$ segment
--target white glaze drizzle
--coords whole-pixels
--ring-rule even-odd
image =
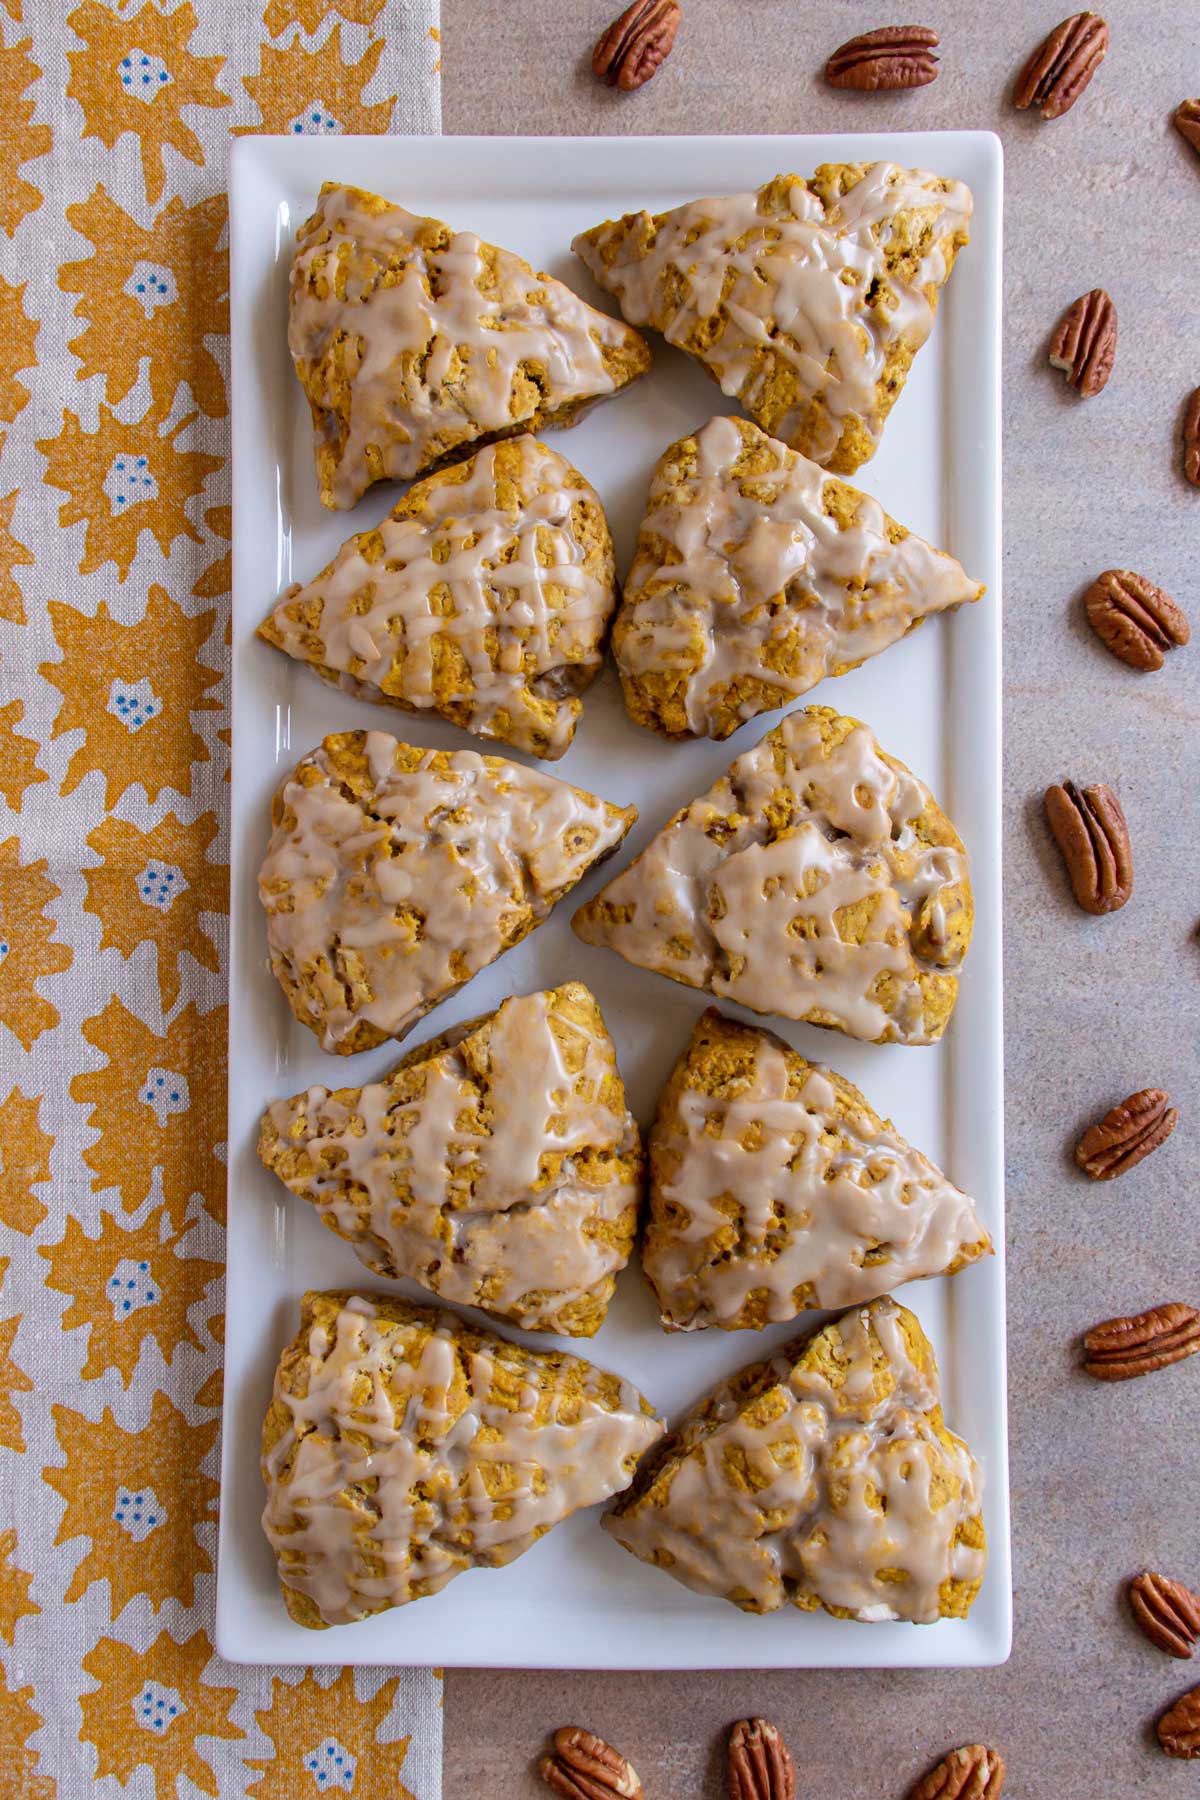
[[[595,491],[557,454],[526,434],[505,443],[504,464],[519,463],[501,495],[495,469],[499,446],[487,446],[469,460],[465,480],[431,479],[417,516],[388,515],[373,531],[348,538],[331,564],[308,584],[289,587],[270,614],[271,638],[292,656],[333,670],[356,697],[432,711],[469,702],[467,730],[536,752],[540,735],[548,735],[547,757],[558,757],[569,746],[581,708],[576,696],[601,668],[604,630],[615,599],[609,551],[607,580],[589,571],[572,514],[577,505],[604,520]],[[440,640],[460,654],[468,669],[461,690],[437,692],[434,657]],[[299,620],[316,603],[320,620],[310,627]],[[552,706],[551,714],[530,705],[531,696]]]
[[[555,1004],[569,989],[510,998],[470,1036],[429,1059],[420,1091],[406,1099],[414,1084],[412,1066],[356,1091],[314,1087],[267,1110],[281,1144],[301,1150],[302,1161],[286,1185],[315,1206],[323,1221],[351,1242],[363,1262],[381,1275],[410,1277],[448,1301],[483,1307],[528,1329],[571,1330],[563,1309],[594,1293],[605,1299],[628,1251],[599,1233],[638,1203],[640,1183],[603,1164],[636,1154],[640,1138],[628,1108],[614,1106],[601,1090],[616,1074],[615,1048],[601,1025],[596,1032]],[[561,1159],[554,1173],[542,1165],[545,1158]],[[589,1166],[578,1157],[586,1149],[598,1159]]]
[[[652,1134],[651,1226],[642,1258],[669,1325],[683,1329],[734,1324],[751,1295],[766,1295],[765,1323],[789,1319],[805,1308],[839,1308],[872,1299],[909,1280],[941,1274],[968,1248],[988,1241],[972,1201],[891,1127],[863,1110],[848,1115],[837,1107],[837,1092],[827,1070],[804,1061],[771,1033],[750,1026],[737,1028],[752,1050],[751,1073],[734,1094],[709,1095],[699,1086],[685,1085],[674,1109],[661,1109]],[[736,1207],[736,1241],[730,1249],[729,1201]]]
[[[277,1556],[281,1581],[313,1600],[326,1624],[346,1623],[437,1591],[470,1566],[503,1566],[574,1510],[606,1499],[629,1483],[632,1461],[663,1431],[630,1383],[621,1381],[616,1399],[605,1389],[613,1378],[574,1357],[561,1356],[562,1373],[539,1355],[460,1326],[451,1316],[412,1308],[407,1323],[391,1323],[363,1298],[342,1303],[332,1332],[317,1322],[308,1331],[305,1393],[281,1363],[273,1390],[292,1422],[262,1463],[268,1496],[262,1524]],[[518,1407],[512,1411],[493,1394],[499,1369],[512,1369],[515,1355],[526,1365]],[[493,1498],[488,1480],[513,1468],[518,1479]],[[568,1389],[563,1375],[582,1370],[582,1387]],[[534,1416],[549,1395],[548,1416]]]
[[[509,947],[505,933],[544,920],[556,900],[625,835],[632,816],[545,773],[471,751],[421,752],[419,766],[406,773],[396,761],[405,747],[386,732],[362,734],[372,787],[362,802],[341,788],[324,745],[314,750],[281,784],[280,801],[291,821],[276,826],[260,874],[260,895],[267,912],[271,964],[286,990],[306,988],[320,1012],[322,1046],[333,1051],[361,1020],[398,1039],[430,1008]],[[298,777],[315,766],[321,778],[309,786]]]
[[[823,1373],[798,1365],[804,1345],[788,1345],[768,1361],[783,1402],[765,1424],[751,1421],[728,1385],[713,1395],[716,1429],[692,1432],[693,1453],[682,1458],[659,1505],[631,1499],[604,1516],[604,1528],[637,1556],[658,1562],[696,1591],[732,1599],[747,1609],[766,1613],[810,1595],[865,1622],[899,1619],[928,1624],[940,1616],[940,1588],[949,1578],[977,1583],[986,1571],[986,1552],[954,1541],[959,1527],[981,1510],[982,1476],[964,1443],[941,1441],[926,1414],[941,1398],[935,1369],[927,1375],[912,1361],[900,1323],[901,1308],[886,1298],[843,1316],[836,1324],[845,1378],[839,1389]],[[880,1400],[872,1364],[872,1338],[882,1350],[895,1387]],[[955,1488],[940,1506],[932,1504],[932,1484],[948,1477]],[[750,1480],[735,1480],[732,1471],[745,1467]]]
[[[928,1042],[919,972],[932,965],[913,943],[918,922],[943,971],[955,972],[946,939],[946,892],[967,879],[966,853],[949,846],[921,844],[913,825],[933,796],[912,772],[885,763],[870,729],[858,723],[831,753],[822,748],[819,708],[799,710],[733,763],[725,778],[668,823],[646,850],[574,917],[575,930],[587,942],[607,944],[629,961],[767,1013],[826,1024],[868,1041]],[[865,900],[873,909],[860,943],[841,936],[838,913]],[[767,809],[787,803],[799,822],[773,837]],[[886,1009],[876,985],[882,976],[897,984],[894,1005]],[[628,920],[602,916],[604,906],[632,909]]]
[[[726,320],[698,354],[727,395],[738,398],[755,417],[778,359],[795,372],[797,401],[771,429],[789,443],[806,427],[808,453],[821,463],[830,459],[847,421],[858,420],[876,445],[885,417],[879,389],[889,348],[898,341],[918,350],[931,333],[935,312],[925,289],[945,282],[951,242],[971,217],[972,199],[965,185],[927,173],[880,161],[827,209],[818,195],[794,176],[787,190],[789,214],[765,212],[759,192],[697,200],[653,219],[647,212],[603,225],[576,238],[572,246],[601,286],[615,295],[630,324],[655,326],[672,343],[681,344],[723,304]],[[933,230],[909,280],[890,273],[885,258],[899,214],[931,215]],[[604,252],[616,240],[616,259],[605,265]],[[820,401],[824,420],[811,410]]]
[[[372,211],[362,190],[331,184],[322,189],[314,215],[301,230],[292,267],[288,346],[306,391],[321,415],[314,420],[317,446],[333,449],[330,503],[340,508],[351,506],[375,479],[414,477],[454,445],[518,427],[549,410],[616,390],[602,352],[629,346],[627,327],[595,310],[562,284],[468,231],[455,232],[443,249],[422,242],[447,228],[396,205]],[[329,406],[327,358],[346,339],[350,382],[345,417]],[[514,390],[520,373],[537,368],[541,382],[523,402]]]
[[[824,495],[836,483],[814,463],[744,422],[716,416],[697,434],[694,475],[677,480],[678,464],[670,452],[657,469],[613,637],[619,669],[627,683],[658,672],[688,676],[684,701],[689,730],[698,735],[727,736],[745,718],[810,690],[824,676],[839,673],[887,648],[924,616],[977,598],[982,590],[953,558],[912,534],[892,543],[883,507],[867,495],[860,496],[855,523],[843,530],[825,508]],[[744,697],[722,723],[721,708],[731,706],[726,690],[741,677],[769,683],[771,697]],[[766,443],[777,461],[774,468],[738,475],[734,466],[745,451],[756,452]],[[802,641],[786,660],[769,653],[798,631]],[[662,562],[661,543],[672,553]]]

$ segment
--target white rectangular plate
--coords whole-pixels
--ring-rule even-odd
[[[232,889],[228,1294],[217,1642],[225,1657],[244,1662],[626,1667],[974,1666],[1003,1661],[1010,1647],[1011,1605],[1005,1410],[1001,1028],[999,411],[1001,152],[991,133],[868,136],[613,139],[243,138],[233,148],[232,213],[234,523]],[[952,551],[989,590],[983,602],[937,621],[811,697],[867,720],[884,746],[929,781],[971,851],[977,923],[955,1014],[941,1046],[880,1048],[802,1026],[774,1023],[803,1054],[832,1064],[978,1200],[998,1255],[957,1276],[903,1289],[938,1350],[948,1422],[966,1437],[984,1469],[991,1565],[967,1622],[865,1625],[787,1610],[763,1619],[696,1594],[630,1556],[599,1530],[596,1512],[573,1516],[505,1571],[470,1571],[437,1596],[357,1625],[313,1634],[289,1622],[260,1523],[259,1434],[279,1350],[293,1337],[305,1288],[381,1285],[256,1159],[257,1121],[266,1102],[314,1083],[375,1080],[397,1057],[387,1047],[346,1062],[325,1056],[292,1015],[268,968],[255,879],[268,834],[269,798],[283,772],[332,729],[379,726],[434,748],[468,743],[452,726],[351,702],[252,635],[282,586],[315,573],[349,532],[371,527],[395,500],[395,489],[376,488],[349,514],[324,513],[317,502],[306,407],[286,352],[286,287],[292,240],[325,178],[357,183],[503,244],[598,300],[568,244],[577,230],[630,209],[755,188],[783,169],[808,174],[821,162],[887,158],[966,180],[976,197],[972,234],[875,459],[855,478],[904,523]],[[578,942],[568,928],[572,908],[613,872],[613,864],[563,903],[549,922],[422,1023],[415,1040],[494,1007],[506,996],[581,977],[595,990],[615,1039],[631,1104],[643,1124],[705,998]],[[627,568],[650,472],[665,445],[729,406],[701,371],[655,336],[653,372],[554,441],[596,486],[610,514],[620,571]],[[779,719],[755,718],[727,743],[666,744],[627,720],[611,669],[590,689],[574,746],[552,771],[619,803],[637,802],[641,819],[614,866],[623,866],[678,805],[700,792]],[[624,1273],[606,1323],[594,1341],[566,1345],[630,1377],[669,1416],[795,1330],[664,1336],[636,1265]]]

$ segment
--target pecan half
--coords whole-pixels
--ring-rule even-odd
[[[1200,1313],[1190,1306],[1177,1302],[1162,1304],[1137,1315],[1114,1318],[1098,1325],[1086,1333],[1083,1340],[1086,1353],[1084,1370],[1098,1379],[1109,1381],[1123,1380],[1151,1372],[1188,1357],[1200,1349]]]
[[[1064,860],[1076,900],[1083,909],[1097,916],[1111,912],[1125,905],[1133,891],[1132,859],[1128,828],[1119,802],[1109,787],[1100,783],[1081,790],[1071,781],[1048,788],[1043,801],[1047,820]]]
[[[961,1747],[947,1754],[912,1790],[911,1800],[999,1800],[1005,1777],[1005,1766],[1002,1757],[995,1751],[978,1744]]]
[[[554,1752],[541,1758],[537,1770],[544,1783],[564,1800],[644,1800],[643,1787],[635,1769],[619,1752],[602,1739],[578,1727],[563,1727],[554,1732]]]
[[[1095,397],[1106,385],[1113,369],[1117,339],[1117,318],[1115,306],[1105,290],[1097,288],[1079,297],[1064,312],[1054,332],[1049,349],[1049,360],[1052,366],[1064,372],[1068,383],[1084,398]]]
[[[1059,117],[1071,108],[1086,88],[1107,51],[1109,39],[1107,24],[1096,13],[1082,11],[1063,20],[1043,41],[1031,56],[1018,77],[1014,94],[1015,105],[1021,110],[1034,106],[1046,120]]]
[[[1185,409],[1182,434],[1183,450],[1183,467],[1186,478],[1192,485],[1200,487],[1200,386],[1190,394]]]
[[[825,65],[825,78],[832,87],[870,92],[916,88],[936,80],[938,60],[935,52],[940,40],[936,31],[924,26],[893,26],[873,30],[850,39],[832,54]]]
[[[1165,650],[1188,643],[1191,631],[1185,613],[1169,595],[1142,576],[1130,570],[1107,570],[1098,575],[1085,594],[1086,617],[1097,635],[1114,656],[1137,670],[1152,671],[1162,668]]]
[[[682,16],[679,0],[636,0],[612,23],[597,42],[592,59],[592,68],[597,77],[624,91],[632,91],[644,85],[656,74],[672,49]]]
[[[1130,1582],[1129,1598],[1134,1617],[1146,1636],[1157,1648],[1178,1659],[1191,1659],[1200,1628],[1200,1596],[1182,1584],[1152,1571],[1144,1571]]]
[[[738,1721],[731,1730],[728,1748],[728,1787],[730,1800],[794,1800],[796,1786],[794,1763],[777,1727],[760,1717]]]
[[[1176,129],[1188,144],[1200,154],[1200,99],[1190,98],[1180,102],[1173,116],[1173,123]]]
[[[1110,1180],[1129,1171],[1165,1141],[1175,1129],[1179,1116],[1165,1091],[1153,1088],[1132,1094],[1084,1132],[1075,1148],[1075,1162],[1092,1180]]]
[[[1157,1734],[1162,1748],[1169,1755],[1180,1758],[1194,1759],[1200,1755],[1200,1687],[1196,1687],[1181,1696],[1157,1721]]]

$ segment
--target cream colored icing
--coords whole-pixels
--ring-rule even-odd
[[[758,193],[695,200],[654,220],[647,212],[577,236],[572,246],[601,286],[614,294],[630,324],[655,326],[671,343],[682,344],[724,304],[728,317],[699,354],[726,393],[754,412],[778,357],[795,373],[798,400],[775,429],[788,442],[805,425],[813,432],[812,402],[819,400],[826,416],[809,447],[818,462],[831,456],[846,420],[858,419],[876,444],[883,426],[879,389],[889,349],[898,341],[918,350],[931,333],[935,311],[924,289],[946,280],[950,244],[972,214],[972,195],[962,183],[880,161],[827,210],[820,197],[796,179],[787,190],[792,216],[779,218],[762,211]],[[933,214],[933,231],[907,280],[889,272],[885,258],[899,213]],[[615,261],[605,265],[605,247],[624,239]]]
[[[572,515],[577,504],[601,513],[596,495],[563,458],[526,435],[508,441],[504,458],[519,457],[515,495],[497,493],[495,445],[472,457],[465,480],[430,484],[419,517],[386,517],[374,531],[349,538],[328,568],[306,585],[290,586],[274,608],[270,621],[287,653],[335,671],[354,695],[426,711],[469,701],[468,730],[534,751],[545,719],[527,708],[528,693],[556,702],[547,756],[560,756],[570,743],[581,706],[575,697],[601,667],[603,634],[615,597],[613,582],[590,573]],[[451,646],[466,663],[467,679],[452,692],[434,683],[438,642]],[[319,601],[320,624],[308,628],[292,615]],[[392,692],[379,691],[390,677]]]
[[[459,1044],[436,1055],[426,1067],[422,1091],[410,1100],[397,1097],[412,1081],[408,1073],[338,1094],[319,1086],[268,1111],[284,1143],[303,1148],[305,1163],[286,1185],[315,1205],[323,1221],[349,1240],[367,1266],[386,1276],[409,1276],[448,1301],[484,1307],[529,1329],[564,1330],[563,1308],[606,1286],[627,1256],[599,1233],[639,1201],[640,1183],[630,1179],[599,1179],[577,1160],[580,1151],[626,1157],[638,1151],[638,1130],[627,1108],[615,1109],[601,1093],[617,1067],[609,1035],[555,1009],[553,991],[508,999],[487,1024],[486,1077],[475,1072]]]
[[[925,1413],[940,1402],[936,1372],[924,1373],[911,1358],[894,1301],[883,1298],[838,1320],[845,1380],[840,1390],[820,1371],[798,1365],[802,1346],[787,1346],[768,1361],[784,1402],[761,1424],[739,1413],[737,1397],[728,1385],[711,1397],[718,1424],[678,1466],[662,1503],[606,1513],[603,1527],[635,1555],[657,1561],[691,1589],[735,1600],[749,1610],[774,1611],[807,1593],[866,1622],[901,1619],[924,1624],[939,1619],[939,1589],[950,1578],[977,1583],[986,1571],[986,1551],[954,1542],[958,1527],[980,1511],[983,1477],[964,1443],[939,1439]],[[896,1388],[882,1401],[873,1397],[872,1334],[885,1354]],[[935,1505],[934,1483],[950,1476],[958,1491]],[[887,1580],[888,1571],[902,1571],[903,1580]],[[730,1478],[742,1466],[748,1479]]]
[[[854,524],[842,530],[823,504],[827,488],[839,485],[815,464],[743,422],[716,416],[698,433],[694,475],[678,482],[675,468],[656,472],[614,639],[620,673],[631,680],[655,673],[688,674],[685,703],[689,728],[698,735],[725,735],[746,717],[809,691],[823,676],[839,673],[888,647],[924,616],[977,598],[981,591],[955,560],[912,533],[894,543],[887,534],[887,515],[877,501],[862,494]],[[740,677],[769,682],[774,701],[744,697],[733,720],[721,725],[720,709],[728,687]],[[776,453],[777,467],[738,477],[733,467],[744,451],[765,442]],[[770,654],[798,631],[802,640],[784,656]]]
[[[736,759],[724,779],[669,823],[634,862],[603,889],[593,905],[629,909],[631,917],[615,920],[583,908],[573,923],[584,941],[607,944],[629,961],[763,1012],[827,1023],[866,1041],[927,1042],[919,970],[930,965],[915,956],[908,932],[922,917],[925,937],[937,948],[946,938],[945,893],[967,877],[967,856],[953,847],[923,844],[912,827],[933,796],[917,776],[886,763],[870,730],[858,723],[830,754],[822,750],[819,708],[792,714],[754,748]],[[872,908],[861,942],[841,937],[838,914],[864,901]],[[771,839],[769,817],[786,803],[799,822]],[[897,995],[889,1012],[875,987],[881,977],[890,977]]]
[[[381,1320],[371,1302],[353,1297],[340,1307],[333,1335],[319,1322],[309,1330],[306,1393],[277,1372],[274,1393],[292,1422],[262,1464],[268,1495],[262,1522],[286,1584],[314,1600],[326,1624],[342,1624],[437,1591],[468,1566],[508,1564],[569,1513],[607,1498],[628,1484],[630,1463],[662,1432],[631,1384],[621,1381],[616,1402],[605,1390],[615,1379],[573,1357],[561,1356],[562,1371],[583,1369],[582,1387],[570,1390],[550,1362],[523,1383],[515,1411],[496,1396],[511,1380],[512,1363],[499,1360],[500,1341],[481,1335],[467,1354],[466,1393],[461,1393],[455,1319],[445,1314],[423,1315],[438,1322],[412,1364],[413,1330]],[[502,1465],[516,1466],[518,1481],[493,1500],[488,1483]],[[548,1391],[551,1395],[549,1418],[535,1422],[535,1412]]]
[[[773,1034],[748,1028],[755,1040],[751,1078],[733,1095],[684,1088],[675,1108],[660,1114],[652,1135],[651,1235],[644,1253],[645,1270],[659,1296],[665,1323],[681,1329],[733,1324],[752,1294],[766,1296],[765,1323],[789,1319],[805,1308],[839,1308],[872,1299],[909,1280],[941,1274],[968,1248],[988,1238],[972,1201],[886,1123],[838,1110],[836,1090],[826,1070],[793,1057]],[[728,1248],[731,1210],[737,1223],[736,1244]]]
[[[351,342],[348,419],[325,410],[316,440],[339,450],[331,494],[335,507],[350,507],[375,479],[413,477],[443,452],[436,446],[447,433],[457,444],[508,430],[549,409],[612,393],[617,385],[602,352],[628,345],[627,328],[594,309],[557,280],[534,272],[521,259],[467,231],[456,232],[394,204],[379,212],[363,203],[375,197],[345,186],[327,186],[319,197],[315,214],[301,230],[292,269],[288,347],[298,370],[317,368],[340,336]],[[539,370],[539,387],[523,402],[514,390],[522,368]]]
[[[596,860],[620,842],[632,817],[545,773],[471,751],[423,752],[418,767],[406,772],[396,766],[402,746],[386,732],[363,734],[373,790],[362,803],[341,789],[322,745],[283,781],[279,796],[290,820],[275,828],[259,877],[272,964],[286,991],[307,979],[321,1008],[321,1044],[334,1050],[361,1020],[398,1039],[429,1009],[502,953],[530,923],[539,923]],[[308,786],[297,777],[315,765],[322,779]]]

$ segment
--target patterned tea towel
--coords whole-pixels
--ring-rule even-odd
[[[229,563],[227,158],[230,134],[437,131],[441,121],[436,0],[0,0],[0,1087],[0,1767],[14,1800],[175,1800],[200,1793],[224,1800],[437,1799],[441,1790],[440,1680],[430,1672],[234,1669],[211,1649],[221,1372],[226,992]]]

